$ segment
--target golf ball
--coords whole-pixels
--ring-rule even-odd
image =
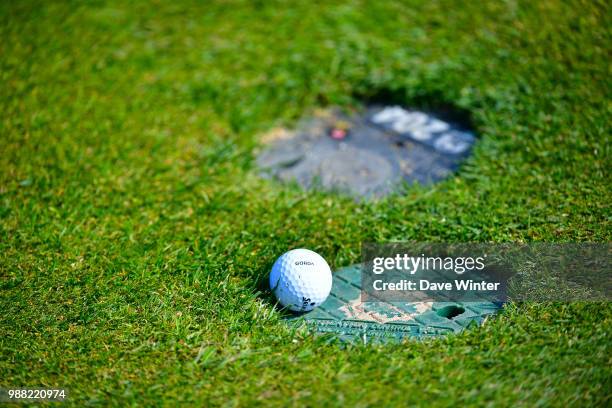
[[[269,279],[270,287],[281,305],[293,311],[300,312],[310,311],[325,301],[331,291],[332,283],[332,277],[331,270],[325,259],[315,252],[307,249],[294,249],[283,254],[274,263]]]

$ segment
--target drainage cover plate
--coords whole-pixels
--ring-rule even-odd
[[[318,333],[329,333],[342,340],[350,342],[399,342],[408,338],[422,339],[441,336],[451,333],[459,333],[471,325],[481,325],[487,317],[496,313],[502,308],[500,304],[486,301],[457,303],[453,302],[418,302],[414,303],[402,302],[361,302],[361,274],[360,265],[354,265],[336,271],[333,275],[332,293],[323,304],[312,311],[303,315],[289,315],[288,320],[293,323],[305,323]]]
[[[472,132],[456,124],[442,120],[433,114],[410,110],[397,106],[372,106],[357,114],[348,115],[333,109],[319,112],[312,117],[302,120],[294,131],[278,129],[264,136],[266,147],[256,160],[264,174],[285,181],[295,181],[306,188],[320,187],[326,190],[341,191],[357,197],[372,197],[383,196],[397,190],[403,182],[427,184],[443,179],[450,175],[469,154],[476,139]]]

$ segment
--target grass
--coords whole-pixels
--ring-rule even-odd
[[[67,387],[71,405],[174,405],[177,401],[201,405],[401,405],[604,406],[610,404],[612,307],[607,303],[515,304],[481,328],[447,339],[402,345],[342,347],[285,326],[263,289],[272,260],[291,247],[307,247],[320,252],[337,268],[358,261],[361,241],[526,242],[610,241],[610,189],[610,10],[607,2],[326,2],[325,6],[305,2],[43,2],[1,2],[0,8],[0,386]],[[289,126],[304,114],[320,106],[357,106],[360,99],[382,93],[392,94],[410,106],[452,105],[468,113],[481,138],[474,155],[457,176],[433,187],[412,187],[404,195],[373,203],[360,203],[326,193],[309,193],[258,178],[252,162],[260,134],[276,126]]]

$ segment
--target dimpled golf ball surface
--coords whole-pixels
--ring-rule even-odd
[[[281,305],[294,312],[305,312],[313,309],[325,301],[331,291],[332,283],[332,277],[331,270],[325,259],[315,252],[305,249],[295,249],[285,253],[277,259],[272,268],[269,281],[271,289]]]

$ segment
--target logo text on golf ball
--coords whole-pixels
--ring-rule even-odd
[[[310,307],[314,307],[315,306],[315,302],[311,302],[311,300],[310,298],[302,297],[302,310],[303,310],[310,306]]]

